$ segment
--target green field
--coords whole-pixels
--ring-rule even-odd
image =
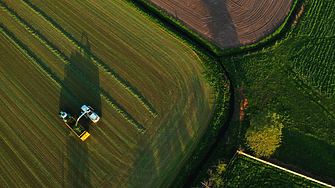
[[[185,45],[121,1],[37,1],[17,0],[13,1],[1,0],[0,5],[0,86],[1,106],[2,106],[0,135],[1,139],[0,184],[8,187],[160,187],[169,182],[196,142],[196,138],[201,134],[211,116],[214,100],[214,91],[201,75],[206,69],[196,54]],[[57,116],[58,110],[65,109],[73,115],[79,117],[82,104],[91,105],[103,119],[99,125],[91,125],[88,121],[80,120],[84,127],[89,130],[91,136],[84,142],[80,141]]]
[[[327,187],[322,185],[304,178],[282,170],[266,164],[255,160],[238,153],[229,166],[227,170],[224,174],[222,178],[225,183],[225,187],[270,187],[268,188],[277,187],[286,187],[284,188],[303,187],[305,188],[310,187]]]
[[[241,123],[245,132],[251,117],[266,108],[279,114],[284,125],[282,143],[270,160],[277,160],[287,167],[330,183],[334,184],[335,174],[335,164],[334,160],[335,152],[335,89],[335,67],[334,44],[335,29],[334,25],[335,7],[335,1],[307,1],[296,25],[292,23],[292,27],[282,39],[262,49],[255,50],[248,53],[235,55],[228,57],[222,57],[222,61],[228,68],[234,81],[235,86],[243,87],[243,92],[248,101],[245,121]]]

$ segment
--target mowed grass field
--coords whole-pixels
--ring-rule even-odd
[[[210,117],[213,106],[213,91],[201,76],[205,70],[196,54],[186,46],[121,1],[31,1],[14,1],[0,0],[0,7],[0,77],[0,94],[2,110],[0,114],[1,127],[0,136],[1,157],[0,184],[7,187],[162,187],[169,181],[194,144]],[[84,104],[91,105],[103,119],[98,125],[92,125],[83,119],[80,123],[89,130],[91,136],[84,142],[80,141],[62,121],[57,115],[59,109],[65,109],[77,118],[80,114],[80,106]]]

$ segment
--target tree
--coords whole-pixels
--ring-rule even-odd
[[[281,141],[283,124],[279,120],[279,115],[268,110],[264,110],[263,112],[259,113],[253,117],[250,122],[250,126],[247,131],[246,136],[246,145],[254,152],[257,157],[270,157],[280,145]]]
[[[223,175],[226,170],[227,166],[228,165],[221,161],[219,161],[219,164],[215,166],[215,172],[214,172],[211,170],[209,170],[209,175],[210,177],[208,181],[202,182],[202,185],[207,188],[211,187],[215,188],[219,188],[224,186]]]

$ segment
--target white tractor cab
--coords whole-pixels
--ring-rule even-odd
[[[59,115],[63,120],[65,122],[69,121],[67,120],[71,118],[72,118],[70,114],[68,114],[63,110],[62,109],[59,113]]]
[[[100,121],[100,117],[95,113],[93,108],[89,106],[84,105],[81,107],[82,113],[82,115],[78,118],[77,122],[82,116],[86,116],[85,117],[90,119],[94,124],[96,124]]]

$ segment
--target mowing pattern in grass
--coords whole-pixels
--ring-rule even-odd
[[[279,113],[284,124],[283,135],[283,142],[273,157],[287,164],[291,164],[303,170],[320,177],[329,178],[335,178],[335,164],[333,158],[335,150],[335,106],[334,83],[335,69],[333,47],[334,49],[334,40],[332,37],[335,27],[326,18],[334,13],[335,4],[332,0],[327,3],[317,3],[317,1],[307,1],[301,19],[287,36],[287,37],[270,47],[247,54],[241,54],[226,58],[222,58],[222,62],[228,66],[236,85],[242,86],[248,101],[247,112],[247,118],[256,114],[267,108]],[[326,27],[330,28],[326,30],[323,29],[319,30],[318,27]],[[301,141],[303,137],[305,142],[301,143],[296,141]]]
[[[198,57],[188,48],[122,2],[73,1],[41,2],[33,5],[26,1],[16,1],[0,1],[0,20],[1,62],[1,105],[5,107],[0,117],[1,125],[1,150],[4,154],[0,163],[3,173],[0,183],[9,187],[35,186],[48,187],[81,187],[85,186],[102,187],[148,187],[161,187],[163,182],[167,182],[195,143],[195,139],[211,114],[212,89],[201,76],[204,69]],[[103,121],[96,126],[90,126],[87,121],[81,122],[88,127],[91,135],[84,143],[75,137],[57,116],[59,108],[67,107],[71,114],[78,116],[81,104],[87,104],[99,110]],[[144,127],[146,131],[141,135],[123,113]],[[112,105],[117,105],[121,111]]]
[[[152,105],[151,105],[147,99],[143,97],[141,93],[124,80],[114,71],[106,66],[106,64],[88,50],[86,49],[84,45],[74,38],[51,18],[47,16],[45,12],[44,12],[36,6],[26,0],[27,1],[23,1],[25,4],[37,14],[43,17],[43,19],[51,25],[60,33],[67,39],[72,42],[75,47],[80,51],[82,51],[89,56],[92,61],[104,72],[111,76],[112,78],[126,90],[129,92],[140,101],[143,106],[154,116],[158,115],[155,109]]]
[[[242,155],[238,154],[233,160],[225,173],[223,177],[224,182],[227,187],[288,187],[286,188],[295,187],[327,187],[317,183],[304,178],[282,170]]]
[[[14,12],[6,6],[0,5],[3,10],[9,13],[10,16],[14,19],[22,26],[40,42],[44,45],[60,59],[64,65],[70,67],[74,70],[72,70],[73,76],[81,77],[82,81],[83,81],[82,84],[84,84],[101,95],[101,99],[102,98],[109,104],[124,118],[130,123],[136,127],[140,132],[144,133],[146,129],[135,120],[130,114],[126,112],[117,105],[115,101],[106,91],[102,90],[95,85],[95,83],[90,82],[74,65],[73,67],[71,60],[69,61],[70,58],[65,56],[62,52],[54,47],[53,44],[40,34],[35,29],[30,26],[32,25],[27,25],[24,20],[20,17]],[[12,38],[10,39],[15,40],[16,45],[19,45],[20,42],[16,39],[15,38],[13,34],[11,34]],[[29,49],[25,49],[22,45],[21,48],[26,51],[29,51]],[[46,74],[50,75],[53,73],[49,72]],[[38,62],[36,59],[33,61]],[[41,66],[41,64],[38,65]],[[77,105],[79,105],[78,102]],[[58,76],[53,76],[56,77]]]

